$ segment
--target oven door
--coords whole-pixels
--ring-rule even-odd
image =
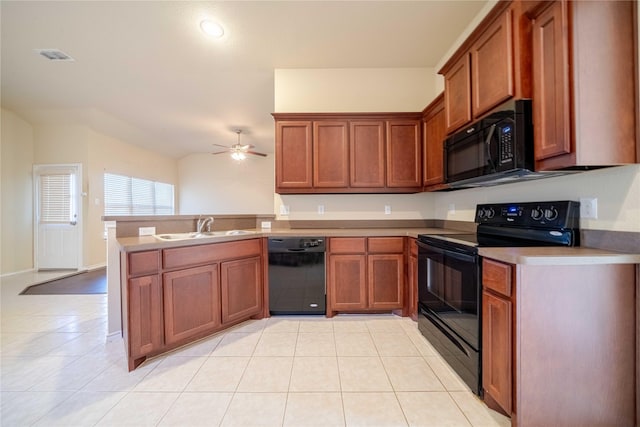
[[[458,248],[447,249],[447,243],[443,243],[442,247],[418,242],[418,295],[419,309],[427,312],[471,347],[476,350],[480,350],[480,315],[481,303],[480,262],[475,248],[470,248],[466,253]]]

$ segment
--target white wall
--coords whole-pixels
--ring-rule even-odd
[[[32,190],[33,186],[32,169],[34,153],[33,128],[29,123],[10,111],[3,109],[0,111],[1,117],[0,154],[1,166],[0,221],[1,225],[0,274],[29,270],[33,267],[33,203]]]
[[[208,154],[193,154],[178,160],[178,171],[180,183],[180,195],[179,200],[180,214],[254,214],[271,215],[274,211],[273,197],[275,176],[273,154],[265,158],[250,156],[243,161],[235,161],[227,154],[214,155]]]

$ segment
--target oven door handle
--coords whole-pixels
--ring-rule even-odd
[[[453,250],[441,248],[425,244],[421,242],[417,242],[418,246],[426,251],[440,255],[449,257],[465,262],[476,262],[478,256],[474,254],[473,255],[457,252]],[[423,255],[429,256],[429,252]]]

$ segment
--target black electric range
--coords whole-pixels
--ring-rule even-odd
[[[579,203],[571,201],[483,204],[477,206],[475,220],[478,224],[476,233],[427,235],[418,235],[418,328],[476,394],[482,395],[481,367],[481,260],[478,254],[478,247],[569,246],[579,245]]]

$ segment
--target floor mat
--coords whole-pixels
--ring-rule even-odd
[[[83,272],[69,276],[29,286],[20,295],[43,295],[66,294],[102,294],[107,292],[106,268],[100,268],[94,270]]]

